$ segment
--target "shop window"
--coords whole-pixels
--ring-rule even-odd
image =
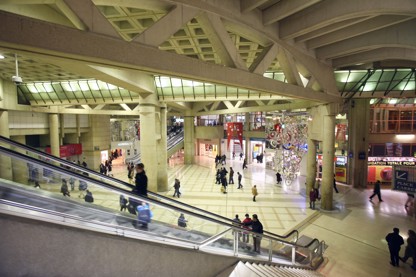
[[[373,154],[371,155],[376,156],[385,156],[385,145],[380,145],[374,144],[376,145],[372,145]]]

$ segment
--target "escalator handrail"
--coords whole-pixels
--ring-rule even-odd
[[[184,213],[195,217],[204,219],[204,220],[243,232],[248,233],[252,235],[257,235],[259,234],[232,224],[226,223],[216,219],[212,218],[190,211],[180,208],[170,204],[161,202],[155,199],[138,195],[120,188],[100,181],[84,175],[46,162],[23,154],[7,148],[0,146],[0,152],[9,156],[31,163],[40,165],[47,168],[51,168],[55,171],[62,174],[77,178],[86,182],[91,183],[99,187],[103,187],[116,192],[120,194],[126,194],[128,197],[136,199],[136,200],[148,202],[153,204],[177,211],[179,213]],[[295,243],[287,241],[277,238],[262,234],[262,237],[273,240],[278,241],[283,244],[292,246],[293,247],[304,247]]]
[[[82,172],[83,171],[102,179],[116,183],[127,187],[131,190],[133,186],[121,180],[98,173],[95,171],[77,164],[57,157],[12,140],[4,137],[0,135],[0,140],[14,146],[21,148],[25,150],[44,157],[55,162],[74,168],[74,169]],[[160,198],[166,201],[175,203],[175,204],[187,207],[209,215],[215,218],[219,218],[225,221],[229,224],[236,223],[228,218],[208,211],[167,197],[151,191],[147,191],[149,195],[155,197]],[[300,233],[296,229],[283,236],[266,231],[263,232],[270,236],[274,236],[280,239],[286,239],[290,237],[295,234],[296,236],[296,242]]]

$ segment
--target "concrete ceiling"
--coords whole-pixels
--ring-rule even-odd
[[[98,79],[138,93],[156,93],[157,89],[151,83],[154,77],[162,75],[257,91],[262,94],[274,95],[295,101],[340,102],[333,71],[337,69],[396,67],[416,67],[416,2],[411,0],[352,0],[346,5],[344,0],[238,0],[231,1],[159,0],[45,0],[5,0],[0,3],[1,16],[0,54],[6,55],[0,68],[1,77],[7,79],[14,73],[14,53],[19,54],[21,74],[26,81],[43,81],[89,79]],[[272,80],[262,75],[267,72],[275,72],[284,75],[283,80]],[[130,78],[137,73],[142,75],[132,82]]]

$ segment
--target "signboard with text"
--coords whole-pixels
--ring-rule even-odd
[[[393,169],[393,190],[401,191],[409,193],[416,193],[416,168],[414,167],[400,166],[394,166]]]

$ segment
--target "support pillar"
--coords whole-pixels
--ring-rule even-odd
[[[191,113],[187,111],[184,118],[184,163],[187,164],[194,164],[195,160],[195,156],[194,135],[195,130],[194,121],[194,117]],[[221,147],[221,144],[219,144],[219,147]]]
[[[322,197],[321,202],[321,208],[325,210],[333,210],[333,186],[334,174],[335,140],[335,115],[331,114],[327,115],[323,115],[323,161],[322,180],[321,193]]]
[[[167,162],[167,111],[166,104],[163,104],[160,108],[160,132],[161,136],[157,146],[158,146],[158,172],[157,177],[158,183],[157,192],[164,192],[168,190],[168,185]]]
[[[12,165],[11,158],[7,156],[0,154],[0,178],[3,178],[7,180],[12,180]],[[9,120],[8,111],[0,111],[0,135],[7,138],[10,138],[9,124]]]
[[[60,147],[59,140],[60,142],[59,133],[59,118],[58,114],[49,114],[49,122],[50,138],[51,154],[57,157],[60,157]]]
[[[249,113],[245,113],[244,131],[246,132],[245,139],[244,157],[242,158],[246,159],[247,164],[249,164],[251,163],[250,144],[250,140],[248,136],[247,135],[250,130],[250,115]]]
[[[367,184],[368,164],[368,137],[370,109],[369,104],[369,99],[354,99],[354,104],[350,105],[349,118],[349,134],[348,138],[349,142],[348,153],[352,154],[352,158],[349,158],[348,165],[348,183],[352,185],[356,188],[365,188]],[[361,160],[360,157],[360,152],[361,154]]]
[[[80,115],[78,114],[76,114],[76,129],[77,143],[80,143],[81,132],[81,128],[80,125],[81,125],[80,120]]]
[[[309,193],[310,191],[314,186],[316,178],[316,141],[309,138],[307,144],[308,144],[307,161],[307,166],[306,187],[306,194],[307,198],[309,197]]]
[[[157,155],[158,153],[157,140],[160,136],[159,131],[156,127],[156,112],[159,112],[157,99],[155,94],[151,94],[145,97],[140,97],[140,143],[141,161],[145,166],[145,171],[148,178],[148,190],[155,192],[158,190],[158,159]]]
[[[65,132],[65,123],[64,123],[65,121],[64,114],[61,114],[59,115],[60,119],[60,140],[59,144],[62,145],[64,144]]]

